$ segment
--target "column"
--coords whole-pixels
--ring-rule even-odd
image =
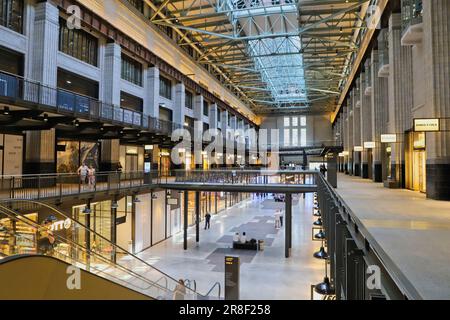
[[[200,169],[203,165],[202,158],[203,158],[201,153],[202,151],[203,124],[203,106],[204,98],[200,95],[196,95],[194,98],[194,102],[193,113],[195,121],[194,129],[196,137],[194,139],[194,156],[196,168]]]
[[[148,101],[148,104],[144,106],[144,113],[157,119],[159,118],[159,102],[160,98],[159,94],[160,86],[160,73],[158,67],[153,67],[148,69],[147,74],[146,101]]]
[[[450,61],[449,57],[450,47],[450,2],[447,0],[435,0],[431,1],[423,1],[424,17],[424,36],[425,74],[427,87],[427,91],[426,107],[431,117],[441,118],[450,117]],[[450,200],[450,132],[427,133],[427,163],[426,167],[427,193],[427,198],[442,200]],[[449,121],[443,121],[448,125]],[[447,125],[444,129],[449,129]]]
[[[361,110],[361,116],[360,120],[361,124],[361,146],[364,146],[364,142],[371,141],[372,137],[372,123],[371,125],[372,118],[371,97],[371,93],[367,89],[369,88],[369,84],[367,80],[367,75],[370,71],[369,62],[366,62],[365,71],[361,77],[361,88],[360,92]],[[361,177],[366,179],[369,178],[369,159],[369,153],[372,151],[364,149],[362,153],[361,170]]]
[[[349,117],[348,113],[349,113],[348,108],[348,104],[347,100],[344,104],[342,113],[343,127],[343,135],[344,151],[349,152],[349,126],[348,121]],[[343,161],[344,170],[345,174],[349,174],[349,169],[348,165],[349,161],[349,156],[345,154]]]
[[[27,131],[25,137],[25,143],[26,147],[24,167],[24,174],[35,174],[56,173],[56,168],[55,149],[56,141],[55,128],[50,130],[32,131]]]
[[[361,111],[360,90],[360,79],[356,79],[356,87],[353,91],[353,150],[353,168],[354,176],[361,176],[361,151],[355,151],[354,148],[356,146],[361,146]]]
[[[174,122],[183,126],[185,121],[185,85],[182,83],[177,83],[175,86],[175,103],[173,113],[173,120]]]
[[[289,258],[291,254],[292,242],[292,194],[286,192],[285,197],[285,258]]]
[[[353,166],[354,156],[353,152],[354,146],[354,139],[353,128],[354,124],[353,119],[353,110],[354,106],[353,99],[354,101],[353,94],[353,93],[354,88],[350,94],[350,96],[348,106],[348,123],[347,121],[348,129],[348,149],[349,153],[348,158],[348,170],[350,175],[354,175]]]
[[[197,191],[195,193],[195,207],[196,225],[196,242],[198,245],[200,238],[200,208],[201,202],[200,193],[201,192]]]
[[[209,113],[209,124],[211,129],[217,129],[218,127],[218,122],[221,121],[217,118],[219,117],[218,112],[218,107],[216,103],[212,103],[209,108],[210,108]]]
[[[183,224],[183,246],[184,250],[187,250],[188,232],[188,212],[189,214],[188,208],[189,204],[188,200],[189,195],[189,191],[184,191],[184,205]]]
[[[391,15],[389,22],[389,53],[390,69],[388,81],[389,81],[389,113],[390,119],[389,124],[390,133],[397,133],[397,143],[392,144],[391,163],[391,177],[386,186],[405,188],[405,131],[410,129],[412,125],[411,109],[413,104],[412,67],[412,54],[411,47],[401,46],[401,13]]]
[[[373,177],[373,182],[383,182],[382,171],[382,167],[381,144],[379,143],[380,137],[382,133],[381,113],[382,105],[381,105],[383,97],[381,96],[382,92],[382,82],[385,78],[378,77],[379,63],[378,55],[379,56],[378,50],[373,50],[371,56],[371,60],[372,66],[371,70],[372,86],[371,104],[372,112],[373,116],[371,120],[372,124],[372,136],[371,140],[375,142],[375,147],[372,151],[373,159],[372,163]]]
[[[102,100],[106,103],[111,105],[120,106],[120,97],[121,75],[121,49],[120,45],[113,42],[106,44],[105,49],[104,71],[103,76],[102,82],[103,90],[103,95]]]
[[[58,52],[59,26],[59,12],[58,8],[48,1],[37,3],[35,7],[35,16],[33,34],[33,42],[31,60],[32,58],[31,70],[30,75],[31,79],[39,82],[51,88],[57,88],[57,64],[56,64]],[[40,102],[47,105],[56,105],[56,95],[54,91],[50,90],[41,91]]]
[[[120,160],[120,139],[111,139],[109,140],[102,140],[101,143],[100,167],[100,171],[116,171],[118,167],[118,164]],[[121,165],[124,169],[125,165],[126,164],[122,163]]]

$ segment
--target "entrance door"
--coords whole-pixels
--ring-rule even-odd
[[[424,150],[416,150],[414,151],[413,164],[413,182],[414,190],[416,190],[425,193],[426,191],[426,151]]]

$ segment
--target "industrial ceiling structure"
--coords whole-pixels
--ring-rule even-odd
[[[343,87],[350,73],[351,60],[359,50],[358,36],[363,29],[367,28],[366,15],[369,0],[160,0],[151,2],[154,13],[151,19],[154,24],[175,30],[179,36],[178,45],[194,48],[196,61],[207,68],[211,72],[257,114],[262,114],[282,111],[318,113],[334,111]]]

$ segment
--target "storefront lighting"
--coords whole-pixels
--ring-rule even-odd
[[[139,203],[142,201],[137,197],[135,197],[133,201],[133,203]]]
[[[152,145],[145,145],[144,149],[147,151],[149,150],[153,150],[154,148],[154,146]]]
[[[178,151],[180,153],[185,153],[186,151],[186,149],[184,148],[179,148]]]
[[[43,117],[43,121],[46,122],[48,122],[49,118],[48,120],[48,114],[45,113]]]
[[[10,113],[10,108],[6,106],[5,106],[3,110],[3,114],[5,115],[9,115]]]
[[[117,201],[113,201],[111,205],[111,209],[117,209],[119,207]]]
[[[342,155],[343,154],[345,156],[349,156],[349,151],[343,151]]]

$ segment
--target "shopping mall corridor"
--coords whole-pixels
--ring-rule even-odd
[[[223,297],[224,283],[224,255],[229,254],[240,255],[241,259],[241,299],[311,299],[310,285],[322,281],[324,274],[324,261],[313,258],[313,253],[320,248],[320,242],[311,240],[312,224],[315,220],[312,215],[313,195],[308,193],[305,200],[300,196],[294,196],[293,207],[293,238],[292,257],[287,260],[284,256],[284,231],[275,229],[274,216],[277,209],[284,210],[284,203],[274,201],[272,197],[265,199],[254,198],[242,202],[213,216],[210,230],[201,229],[199,247],[195,242],[195,227],[189,229],[189,246],[187,251],[183,251],[183,234],[181,233],[143,252],[139,256],[156,267],[175,278],[196,280],[198,292],[205,294],[217,280],[221,283]],[[231,249],[232,243],[232,235],[236,232],[247,232],[247,238],[265,239],[265,251],[247,251]],[[216,289],[211,295],[217,295]]]
[[[337,191],[353,212],[361,221],[387,254],[408,279],[424,299],[450,299],[450,274],[447,269],[450,264],[450,247],[444,244],[450,243],[450,202],[426,199],[425,194],[403,189],[387,189],[380,183],[374,183],[370,180],[339,174]]]

